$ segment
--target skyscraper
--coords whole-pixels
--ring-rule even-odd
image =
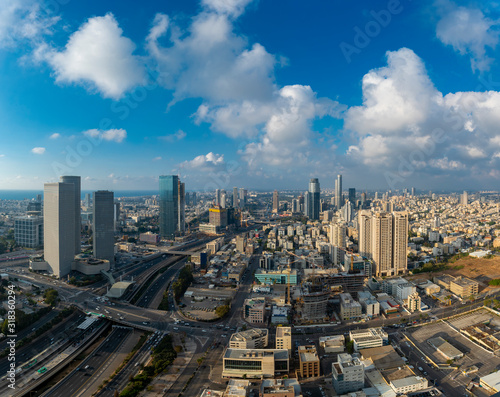
[[[273,213],[278,213],[279,211],[279,195],[277,190],[276,189],[273,193]]]
[[[91,207],[91,197],[90,193],[86,193],[85,196],[84,206],[88,209]]]
[[[468,204],[468,195],[467,191],[464,191],[462,195],[461,196],[461,202],[460,204],[464,206],[467,206]]]
[[[120,202],[115,202],[114,205],[114,224],[115,232],[117,232],[120,226],[120,209],[121,207]]]
[[[344,257],[347,239],[347,228],[345,223],[336,223],[330,225],[330,233],[329,238],[333,249],[332,254],[333,264],[337,265],[343,262],[343,257]]]
[[[227,196],[225,191],[223,190],[221,194],[220,207],[222,208],[226,208],[227,206]]]
[[[215,206],[220,206],[221,194],[221,193],[220,189],[216,189],[215,192]]]
[[[234,208],[238,208],[239,204],[238,197],[238,189],[237,187],[233,187],[233,206]]]
[[[319,220],[320,208],[320,186],[318,178],[311,178],[309,185],[309,218],[312,220]]]
[[[342,189],[342,175],[338,174],[335,183],[335,191],[336,205],[337,209],[340,209],[341,208],[343,204]]]
[[[110,191],[97,191],[93,193],[93,254],[95,258],[108,260],[112,265],[114,262],[114,239],[115,217],[114,193]]]
[[[72,183],[46,183],[44,186],[44,257],[49,266],[49,272],[53,273],[56,277],[63,277],[70,273],[75,253],[75,241],[76,237],[75,230],[75,185]],[[80,242],[80,237],[78,234],[78,242]]]
[[[310,217],[310,194],[307,190],[304,194],[303,206],[303,210],[304,214],[306,217]]]
[[[177,229],[178,219],[178,187],[179,179],[177,175],[161,175],[159,179],[160,207],[159,223],[160,227],[160,233],[163,238],[173,239],[175,237],[175,233]]]
[[[239,191],[239,203],[241,208],[245,207],[247,202],[247,190],[243,188],[240,188]]]
[[[354,188],[349,188],[348,193],[348,198],[349,202],[351,202],[354,206],[356,202],[356,189]]]
[[[408,216],[407,212],[379,212],[373,213],[365,209],[358,214],[359,240],[359,250],[360,254],[372,259],[374,263],[376,276],[390,276],[402,274],[406,271],[407,267]]]
[[[178,182],[178,216],[177,229],[180,234],[183,234],[185,231],[185,184],[179,181]]]
[[[65,183],[73,184],[74,188],[74,205],[75,209],[74,216],[74,222],[72,223],[74,226],[74,236],[75,234],[74,243],[74,254],[76,255],[81,252],[81,180],[80,176],[60,176],[60,182]]]

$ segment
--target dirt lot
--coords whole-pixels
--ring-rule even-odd
[[[464,276],[472,279],[480,283],[480,291],[483,292],[493,289],[497,289],[500,287],[492,287],[488,286],[489,280],[493,279],[500,278],[500,256],[496,256],[490,259],[469,257],[460,259],[455,262],[448,265],[448,269],[440,272],[418,274],[412,277],[415,279],[423,279],[425,278],[432,279],[432,277],[447,274],[454,276]]]

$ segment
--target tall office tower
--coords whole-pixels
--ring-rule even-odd
[[[306,217],[310,217],[310,193],[306,191],[304,194],[304,201],[303,208],[303,212]]]
[[[243,188],[240,188],[239,191],[239,195],[240,207],[245,207],[247,203],[247,190]]]
[[[227,206],[227,199],[226,192],[224,191],[222,191],[221,196],[220,207],[222,208],[226,208]]]
[[[312,220],[319,220],[320,208],[320,186],[318,178],[311,178],[309,185],[309,218]]]
[[[381,277],[403,274],[407,268],[408,217],[407,212],[380,212],[372,213],[369,211],[360,211],[358,216],[359,238],[359,250],[360,254],[373,260],[375,267],[375,276]]]
[[[298,199],[293,199],[292,202],[292,213],[296,213],[300,212],[300,208],[299,201]]]
[[[37,202],[42,202],[42,196],[41,194],[37,194],[36,199]]]
[[[332,246],[332,259],[334,264],[337,265],[343,262],[347,240],[347,227],[345,223],[336,223],[330,225],[330,243]]]
[[[239,206],[238,197],[238,189],[237,187],[233,187],[233,202],[232,206],[235,208],[237,208]]]
[[[74,254],[76,255],[81,252],[81,180],[80,176],[60,176],[60,182],[65,183],[74,184],[74,204],[75,208],[74,223],[72,223],[74,226],[74,233],[75,237],[74,242]]]
[[[161,237],[172,239],[175,237],[175,233],[177,229],[178,217],[178,185],[179,179],[177,175],[163,175],[159,177],[160,208],[159,223]]]
[[[374,200],[378,200],[378,192],[375,192],[374,196]]]
[[[44,186],[44,257],[50,268],[50,272],[59,278],[63,277],[70,273],[75,253],[75,187],[73,183],[46,183]],[[77,240],[80,241],[80,235]]]
[[[298,200],[298,212],[302,212],[303,213],[305,212],[304,207],[304,197],[303,195],[299,195]]]
[[[197,196],[196,192],[192,192],[191,197],[192,197],[191,202],[192,202],[192,206],[195,207],[197,204]]]
[[[93,193],[93,254],[95,258],[108,260],[110,264],[114,264],[114,240],[115,218],[114,193],[110,191],[97,191]]]
[[[279,211],[279,195],[277,190],[276,189],[273,193],[273,208],[272,212],[274,213],[278,213]]]
[[[90,193],[86,193],[85,196],[84,205],[87,209],[91,207],[91,197]]]
[[[347,201],[344,205],[341,210],[341,215],[342,219],[346,222],[351,222],[353,218],[353,204],[349,201]]]
[[[466,206],[468,205],[468,195],[467,190],[466,192],[465,190],[461,196],[461,205]]]
[[[413,186],[411,189],[411,196],[414,197],[415,195],[415,189]]]
[[[178,182],[178,216],[177,229],[180,234],[184,234],[185,230],[185,184],[179,181]]]
[[[354,205],[356,202],[356,189],[354,188],[349,188],[348,193],[348,198],[349,202],[350,202]]]
[[[221,193],[220,189],[216,189],[215,192],[215,206],[220,206]]]
[[[120,212],[121,206],[120,202],[115,202],[114,205],[114,228],[116,233],[119,230],[120,226]]]
[[[338,174],[335,183],[335,191],[336,205],[337,209],[340,209],[341,208],[343,204],[342,189],[342,175]]]

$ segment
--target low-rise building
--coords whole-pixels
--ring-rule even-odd
[[[228,382],[225,393],[224,392],[224,397],[247,397],[249,394],[250,381],[246,380],[238,379],[230,379]]]
[[[340,315],[342,320],[345,321],[355,320],[360,318],[362,314],[362,308],[361,304],[353,299],[349,293],[340,293]]]
[[[420,311],[421,309],[421,299],[418,293],[416,292],[415,292],[407,298],[406,302],[408,310],[412,313],[416,311]]]
[[[307,345],[305,346],[299,346],[298,350],[299,360],[299,375],[303,378],[316,377],[320,377],[320,363],[316,348],[314,345]]]
[[[496,393],[500,392],[500,371],[497,371],[490,374],[480,378],[480,386],[487,390],[488,392],[492,393]]]
[[[281,374],[285,374],[289,372],[289,355],[287,349],[233,349],[229,348],[224,352],[223,361],[223,369],[222,376],[226,378],[251,378],[255,379],[262,378],[271,378]]]
[[[418,376],[411,376],[403,378],[392,380],[390,383],[391,388],[399,395],[401,394],[405,394],[416,391],[426,389],[428,386],[428,382],[425,378]]]
[[[302,396],[300,383],[295,379],[264,379],[261,384],[260,390],[259,397],[298,397]]]
[[[268,344],[268,337],[269,331],[266,329],[254,328],[232,334],[229,343],[229,347],[235,349],[257,349],[266,348]]]
[[[345,339],[344,335],[335,335],[331,336],[324,336],[319,338],[319,342],[320,346],[324,349],[325,353],[340,353],[344,351],[345,347]]]
[[[388,334],[384,332],[382,328],[368,328],[370,329],[352,330],[350,332],[350,339],[353,343],[354,350],[357,351],[364,349],[376,347],[380,347],[388,344]]]
[[[332,363],[332,383],[337,394],[341,394],[351,392],[356,392],[363,388],[364,384],[364,367],[359,358],[350,356],[350,354],[344,353],[338,355],[337,362]]]
[[[266,306],[264,298],[258,298],[256,299],[246,299],[244,303],[244,319],[250,323],[264,323],[265,313],[265,306]]]
[[[454,360],[460,358],[464,356],[464,354],[441,337],[437,337],[435,338],[429,339],[428,343],[433,347],[440,353],[448,360]]]

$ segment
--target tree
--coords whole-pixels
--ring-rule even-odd
[[[48,288],[44,293],[45,302],[52,306],[57,302],[58,296],[58,291],[54,290],[56,289]]]
[[[230,310],[229,305],[221,305],[223,306],[218,306],[215,310],[216,315],[220,318],[224,317],[229,311]]]

